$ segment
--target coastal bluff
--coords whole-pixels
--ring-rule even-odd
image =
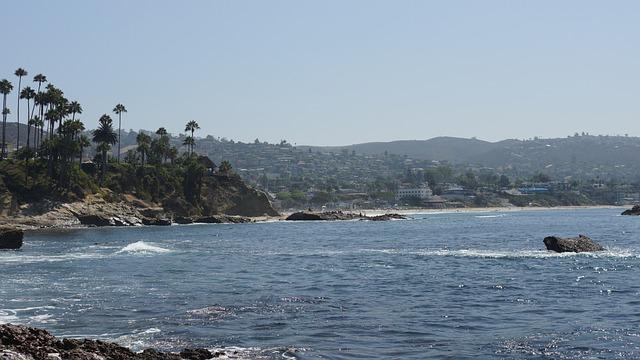
[[[204,178],[196,196],[190,202],[175,193],[168,194],[158,201],[144,200],[131,193],[119,194],[107,188],[101,188],[94,192],[85,194],[81,199],[70,201],[43,199],[23,203],[19,203],[14,199],[7,202],[8,206],[4,207],[0,213],[0,225],[5,224],[24,229],[115,226],[170,225],[174,223],[184,224],[197,222],[208,223],[233,223],[252,222],[252,217],[265,216],[278,216],[279,214],[272,206],[266,194],[245,184],[238,176],[212,175]],[[14,195],[6,190],[3,195],[10,198]]]

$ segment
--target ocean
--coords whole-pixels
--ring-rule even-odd
[[[565,210],[465,213],[414,214],[407,220],[383,222],[356,221],[336,222],[272,222],[245,224],[201,224],[165,227],[108,228],[30,232],[21,251],[0,251],[0,323],[17,323],[44,328],[59,336],[108,340],[139,350],[149,347],[172,351],[188,347],[227,348],[232,359],[367,359],[376,358],[425,359],[640,359],[640,217],[620,216],[620,209]],[[608,249],[598,254],[557,254],[546,251],[542,240],[547,235],[574,236],[585,233]]]

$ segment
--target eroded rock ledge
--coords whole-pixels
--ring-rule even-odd
[[[131,350],[113,343],[94,340],[58,339],[45,330],[18,325],[5,324],[0,326],[0,359],[7,360],[43,360],[47,359],[100,360],[112,359],[129,360],[202,360],[223,357],[227,355],[223,352],[213,353],[206,349],[186,349],[179,353],[164,353],[152,349],[148,349],[140,353],[135,353]]]
[[[398,214],[386,214],[374,216],[367,216],[360,213],[346,213],[341,211],[321,212],[308,212],[304,211],[294,213],[288,216],[285,220],[296,221],[326,221],[349,220],[359,220],[382,221],[406,219],[405,216]]]

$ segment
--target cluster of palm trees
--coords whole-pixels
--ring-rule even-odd
[[[132,153],[128,156],[129,162],[134,162],[139,163],[144,167],[145,163],[154,164],[166,163],[167,161],[174,162],[178,155],[178,149],[170,144],[170,135],[164,127],[160,127],[155,133],[157,136],[152,138],[151,136],[143,132],[139,133],[136,138],[137,147],[135,152],[139,154],[139,157],[134,157]],[[183,145],[187,146],[189,157],[194,154],[195,141],[194,134],[195,130],[200,128],[198,123],[192,120],[186,124],[185,131],[191,132],[191,136],[187,136],[183,141]]]
[[[120,162],[122,117],[128,111],[123,104],[117,104],[112,110],[118,117],[118,128],[116,132],[112,118],[107,113],[100,117],[97,128],[93,131],[91,141],[84,133],[85,128],[83,122],[76,116],[83,113],[82,106],[76,101],[69,101],[62,90],[50,83],[45,75],[39,73],[33,77],[34,86],[23,86],[22,81],[29,73],[20,67],[14,73],[18,78],[16,114],[18,129],[15,157],[28,160],[33,158],[46,159],[49,165],[50,175],[63,173],[74,159],[82,161],[84,149],[90,146],[92,141],[96,144],[103,176],[106,170],[108,159],[107,154],[116,143],[117,145],[117,161]],[[178,155],[178,149],[170,145],[170,137],[166,129],[161,126],[153,138],[147,134],[142,132],[136,137],[137,149],[127,155],[127,161],[158,164],[165,163],[170,160],[172,164]],[[3,78],[0,82],[0,94],[2,94],[2,139],[0,159],[7,158],[6,134],[7,118],[11,113],[7,105],[7,98],[13,90],[13,83]],[[196,121],[192,120],[185,125],[185,132],[190,133],[182,143],[187,147],[189,156],[194,155],[195,141],[194,132],[200,128]],[[27,128],[26,145],[21,147],[20,142],[21,101],[26,101],[26,122]]]
[[[27,76],[28,72],[22,68],[18,68],[14,73],[18,78],[17,99],[16,107],[17,137],[15,149],[23,152],[22,156],[28,158],[45,153],[48,157],[59,152],[51,146],[59,145],[64,138],[73,139],[81,160],[82,150],[90,145],[87,136],[81,135],[85,125],[75,116],[84,112],[78,101],[70,101],[64,96],[64,92],[50,83],[45,75],[39,73],[33,77],[33,82],[37,85],[36,89],[29,86],[22,88],[22,78]],[[0,93],[3,97],[2,110],[2,140],[0,152],[0,159],[5,159],[8,155],[6,138],[7,118],[11,111],[7,105],[7,97],[13,90],[13,85],[8,79],[1,79],[0,84]],[[21,100],[26,100],[27,126],[26,147],[21,147],[20,143],[21,119],[22,111],[20,110]],[[119,145],[122,120],[122,114],[128,112],[123,104],[117,104],[113,110],[118,116],[118,131],[117,142]],[[120,144],[118,150],[118,161],[120,150]]]

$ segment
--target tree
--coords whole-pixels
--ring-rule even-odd
[[[193,152],[193,148],[195,145],[194,131],[198,129],[200,129],[199,125],[195,120],[191,120],[186,124],[185,128],[185,132],[191,131],[191,142],[190,146],[191,146],[190,154],[194,153]]]
[[[41,92],[41,84],[47,82],[47,79],[45,75],[41,74],[38,74],[34,76],[33,81],[38,83],[37,94],[34,101],[34,107],[30,116],[30,118],[33,118],[33,113],[35,110],[35,106],[36,102],[39,106],[39,109],[40,119],[43,119],[43,109],[44,105],[46,102],[46,96],[44,96]],[[42,136],[42,131],[41,133],[41,138]]]
[[[189,155],[192,155],[192,151],[193,147],[195,144],[194,138],[192,136],[188,136],[184,139],[183,144],[184,145],[186,145],[189,149]]]
[[[117,104],[112,111],[118,115],[119,124],[118,122],[118,152],[117,156],[118,162],[120,162],[121,142],[121,119],[122,113],[128,112],[123,104]]]
[[[19,68],[13,73],[19,78],[18,89],[17,94],[18,92],[17,101],[17,138],[16,149],[20,148],[19,147],[20,141],[20,110],[21,88],[21,79],[22,77],[27,75],[27,71],[21,68]]]
[[[225,174],[229,174],[231,173],[233,168],[232,167],[229,161],[225,160],[223,160],[220,164],[220,165],[218,169],[220,173]]]
[[[28,115],[27,122],[27,147],[29,150],[30,146],[30,138],[31,128],[33,124],[32,120],[30,116],[30,100],[34,98],[36,94],[34,90],[30,87],[28,86],[23,89],[22,90],[20,94],[20,98],[23,99],[27,100],[27,117]]]
[[[77,114],[81,114],[83,110],[80,104],[76,101],[72,101],[69,105],[68,110],[72,115],[72,120],[75,120],[75,115]]]
[[[0,152],[0,159],[4,159],[6,156],[6,120],[7,116],[10,112],[6,105],[6,101],[7,95],[13,90],[13,85],[6,79],[0,80],[0,92],[3,96],[3,100],[2,113],[3,116],[2,121],[2,148]]]
[[[137,150],[141,155],[141,166],[144,168],[146,153],[147,155],[150,149],[151,140],[150,136],[142,132],[137,135],[136,139],[137,145]]]
[[[162,127],[156,130],[156,135],[160,136],[158,139],[151,142],[151,149],[153,153],[154,157],[154,162],[158,163],[167,162],[167,152],[169,149],[169,134],[165,128]]]
[[[81,164],[83,159],[84,148],[89,147],[91,143],[90,144],[89,138],[85,135],[81,135],[79,138],[78,142],[80,151],[79,156],[79,160]]]
[[[117,135],[113,128],[113,123],[111,117],[105,114],[100,117],[99,122],[98,128],[93,131],[93,142],[98,144],[98,150],[102,155],[102,177],[103,179],[106,172],[107,164],[107,152],[117,141]]]

